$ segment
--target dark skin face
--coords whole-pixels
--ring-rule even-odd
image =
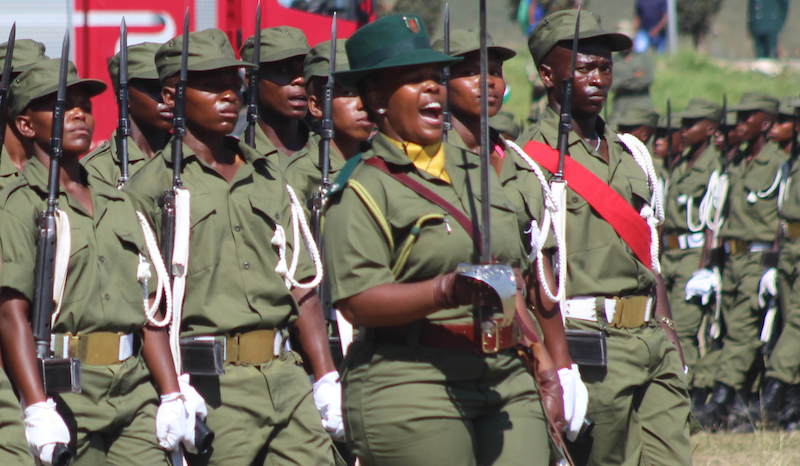
[[[607,44],[601,43],[580,43],[576,61],[576,71],[573,83],[572,112],[574,119],[590,119],[600,115],[613,81],[613,62],[611,53]],[[548,53],[539,69],[540,76],[546,88],[551,89],[551,104],[560,105],[563,79],[570,77],[570,64],[572,52],[560,43]],[[572,44],[563,44],[568,46]]]
[[[682,119],[681,136],[682,147],[695,147],[703,144],[708,141],[711,136],[716,132],[717,123],[709,119],[704,118]]]
[[[187,81],[185,108],[187,130],[196,136],[201,138],[210,137],[218,139],[232,132],[237,122],[242,104],[242,98],[240,90],[242,81],[236,68],[225,69],[203,72],[190,72]],[[178,78],[174,77],[162,89],[162,99],[169,108],[175,108],[175,84]]]
[[[442,70],[436,65],[417,65],[380,70],[367,85],[366,98],[367,104],[373,115],[376,115],[378,128],[384,134],[396,140],[410,142],[422,145],[429,145],[441,142],[442,138],[443,111],[445,99],[445,90],[442,80]]]
[[[172,115],[159,109],[159,104],[161,97],[161,84],[156,80],[135,79],[130,81],[129,92],[129,107],[131,117],[136,121],[138,126],[145,132],[151,131],[162,132],[167,132],[171,130],[172,126]]]
[[[92,136],[94,128],[94,119],[91,113],[92,109],[92,103],[86,90],[81,87],[73,87],[68,89],[65,101],[64,128],[62,143],[63,157],[68,158],[76,158],[90,150]],[[52,132],[52,123],[55,95],[51,95],[34,101],[16,119],[16,126],[22,136],[33,140],[38,155],[49,156],[50,139]]]
[[[721,150],[723,149],[724,141],[724,135],[723,131],[728,131],[728,138],[729,148],[737,145],[741,142],[738,136],[736,126],[725,126],[716,130],[714,137],[714,143],[717,148]]]
[[[334,126],[335,137],[344,136],[349,139],[360,142],[368,139],[375,125],[371,122],[361,99],[356,90],[344,88],[335,83],[332,102],[332,118]],[[310,84],[309,105],[309,114],[320,120],[323,116],[324,91],[322,79],[312,79]]]
[[[656,157],[663,158],[667,157],[668,147],[667,148],[666,129],[660,129],[656,131],[656,139],[654,145],[654,151],[653,155]],[[673,150],[673,155],[681,153],[684,149],[681,139],[681,133],[678,129],[674,128],[671,131]]]
[[[777,142],[781,147],[785,147],[790,144],[793,133],[793,120],[791,116],[785,115],[779,115],[775,124],[771,128],[768,133],[768,138]]]
[[[751,142],[766,134],[769,130],[775,120],[774,116],[762,111],[742,111],[737,113],[737,126],[736,130],[739,140],[745,142]]]
[[[621,133],[625,134],[625,133],[634,135],[638,139],[642,142],[646,144],[655,132],[655,128],[643,125],[637,126],[620,126],[619,129]]]
[[[450,68],[451,75],[449,86],[448,98],[451,112],[458,118],[463,120],[480,118],[480,60],[479,51],[463,54],[463,60]],[[501,109],[506,86],[503,74],[502,62],[496,53],[490,52],[488,60],[488,94],[489,116],[495,116]]]
[[[273,113],[288,119],[299,120],[305,116],[308,109],[308,97],[305,86],[305,80],[303,76],[303,55],[276,62],[262,64],[259,70],[258,90],[260,107],[260,112],[266,112]]]

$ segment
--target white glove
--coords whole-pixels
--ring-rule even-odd
[[[340,441],[344,439],[344,428],[341,410],[341,396],[342,392],[338,372],[333,371],[328,373],[318,380],[313,385],[313,396],[315,404],[321,415],[322,419],[322,424],[325,429],[334,440]]]
[[[565,429],[568,441],[575,441],[583,425],[588,406],[588,391],[582,380],[577,364],[572,364],[571,368],[563,368],[558,370],[559,379],[562,387],[563,393],[564,416],[567,422]]]
[[[759,307],[762,309],[766,307],[767,301],[766,296],[775,297],[778,295],[777,286],[777,272],[776,268],[769,268],[764,273],[761,278],[759,283],[758,300]]]
[[[181,392],[185,399],[185,406],[187,413],[186,430],[186,434],[183,441],[183,444],[186,450],[191,453],[197,453],[197,449],[195,445],[196,419],[198,417],[202,420],[206,419],[208,412],[204,399],[195,389],[190,383],[190,378],[189,374],[182,374],[178,379]]]
[[[707,269],[701,269],[694,272],[692,278],[688,281],[685,289],[687,301],[696,296],[699,296],[703,305],[708,304],[710,298],[714,292],[720,288],[720,280],[718,274],[711,270]]]
[[[70,444],[70,433],[68,428],[61,416],[56,410],[56,405],[51,397],[45,401],[36,403],[27,407],[24,412],[25,417],[26,437],[33,456],[38,458],[45,465],[51,465],[56,444]]]
[[[156,418],[156,435],[160,446],[166,450],[171,451],[176,451],[186,436],[188,414],[184,402],[184,396],[179,392],[175,392],[160,396],[161,403],[157,411]]]

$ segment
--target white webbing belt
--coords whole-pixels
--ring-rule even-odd
[[[772,249],[772,243],[766,242],[760,242],[754,241],[749,243],[749,252],[760,252]],[[724,244],[724,248],[726,253],[730,254],[731,250],[727,240]]]
[[[698,248],[703,246],[704,242],[704,232],[698,232],[696,233],[689,233],[678,235],[677,234],[679,246],[680,250],[693,249]]]
[[[564,314],[565,318],[597,322],[597,317],[596,306],[597,298],[592,296],[578,296],[566,300],[566,304]],[[616,311],[617,300],[613,298],[603,298],[604,306],[604,310],[607,322],[612,322]],[[653,298],[649,296],[644,318],[645,323],[651,319]]]

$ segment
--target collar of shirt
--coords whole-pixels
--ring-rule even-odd
[[[266,156],[256,149],[252,148],[243,142],[236,138],[231,136],[225,136],[224,145],[232,150],[239,152],[242,156],[247,164],[252,164],[259,160],[263,160],[268,161]],[[182,146],[182,152],[183,160],[187,162],[193,159],[198,161],[204,165],[209,166],[206,162],[201,159],[184,143]],[[160,152],[161,157],[166,161],[168,167],[172,167],[172,153],[173,141],[171,138],[164,150]]]
[[[309,136],[304,147],[293,154],[287,154],[277,149],[264,132],[260,125],[256,125],[255,138],[255,151],[267,157],[276,166],[280,167],[283,172],[287,167],[308,154],[311,141],[311,133],[309,128],[303,120],[299,121],[299,131],[306,132]]]
[[[11,176],[19,174],[18,173],[17,169],[10,157],[5,147],[3,147],[0,153],[0,177],[6,177]]]
[[[547,107],[542,118],[539,123],[538,126],[548,145],[557,149],[558,137],[558,126],[560,118],[558,114],[551,108]],[[607,144],[615,143],[625,146],[618,138],[616,133],[598,116],[596,119],[596,131],[597,135],[601,135],[606,140]],[[595,147],[579,136],[574,131],[570,131],[568,140],[570,147],[580,143],[589,154],[602,160],[602,156],[599,151],[595,151]]]
[[[128,136],[128,157],[129,163],[137,162],[145,159],[146,158],[144,153],[135,142],[132,137]],[[116,165],[119,165],[120,161],[116,139],[114,134],[106,143],[110,145],[110,150],[114,161]]]
[[[310,133],[307,145],[307,153],[313,163],[318,169],[322,170],[321,153],[319,147],[322,139],[318,133]],[[330,145],[330,173],[336,173],[345,165],[346,161],[342,155],[335,148],[333,144]]]
[[[424,146],[410,142],[401,142],[384,135],[388,141],[389,141],[406,154],[409,159],[417,169],[428,173],[450,184],[450,178],[448,174],[445,170],[445,156],[444,145],[440,142],[435,144]]]

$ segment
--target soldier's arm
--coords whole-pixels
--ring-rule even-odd
[[[153,327],[147,324],[143,329],[143,337],[142,354],[143,358],[160,394],[166,394],[180,392],[180,388],[178,384],[177,377],[174,367],[166,329]]]
[[[549,300],[543,290],[544,284],[541,284],[535,271],[525,278],[528,285],[528,295],[533,308],[533,313],[544,335],[544,344],[557,368],[571,367],[572,363],[569,353],[559,304]],[[544,255],[543,260],[545,277],[548,287],[552,290],[556,289],[551,262],[548,257]]]
[[[331,353],[326,329],[326,325],[320,301],[315,291],[295,288],[291,291],[299,305],[299,316],[294,325],[294,331],[306,356],[309,360],[315,377],[318,381],[325,374],[336,370]]]
[[[7,362],[7,368],[15,383],[17,389],[23,398],[25,404],[30,405],[47,400],[39,369],[33,336],[27,317],[30,305],[28,300],[21,293],[9,288],[3,288],[0,292],[0,340],[2,340],[3,352]]]

